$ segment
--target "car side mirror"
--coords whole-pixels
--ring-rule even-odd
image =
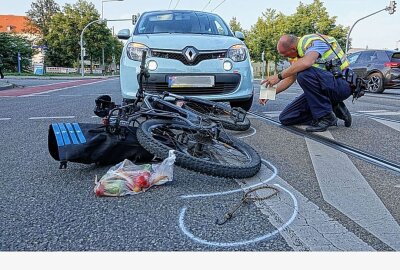
[[[236,35],[234,36],[243,41],[244,41],[245,37],[243,33],[239,31],[235,31],[234,35]]]
[[[119,31],[117,35],[118,38],[121,39],[126,40],[130,38],[130,30],[128,29],[123,29]]]

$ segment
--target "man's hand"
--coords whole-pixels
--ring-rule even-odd
[[[268,99],[259,99],[259,104],[263,105],[263,106],[267,103]]]
[[[271,76],[267,78],[260,83],[261,85],[265,83],[266,85],[266,87],[275,85],[276,84],[281,80],[278,77],[278,75],[274,75],[272,76]]]

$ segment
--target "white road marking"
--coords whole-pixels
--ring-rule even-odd
[[[389,121],[378,119],[372,119],[391,128],[397,130],[395,131],[400,131],[400,123]]]
[[[262,236],[253,239],[234,242],[211,242],[194,235],[186,228],[184,220],[187,207],[182,208],[179,218],[179,225],[184,234],[194,241],[208,245],[225,247],[243,245],[265,240],[279,232],[291,247],[296,251],[311,250],[330,251],[345,250],[349,251],[364,250],[374,250],[335,220],[330,218],[327,214],[297,191],[278,176],[276,168],[270,163],[264,160],[272,170],[263,165],[259,173],[254,177],[244,180],[237,180],[243,189],[208,194],[186,195],[181,198],[188,198],[214,196],[218,196],[238,192],[248,191],[256,187],[263,186],[271,181],[278,182],[275,186],[284,191],[273,197],[265,201],[256,202],[256,206],[260,209],[262,213],[267,215],[269,220],[277,229]],[[264,196],[267,194],[261,194],[268,191],[256,190],[257,196]]]
[[[263,112],[263,114],[267,115],[266,116],[273,117],[277,117],[281,114],[279,113],[273,113],[267,112]]]
[[[28,95],[20,96],[15,96],[19,98],[22,97],[48,97],[52,95],[45,95],[47,94],[42,95],[36,94],[32,94]]]
[[[79,94],[74,95],[73,94],[69,95],[58,95],[61,97],[79,97],[84,96]]]
[[[358,111],[356,112],[363,113],[370,113],[383,112],[387,112],[387,110],[369,110],[365,111]]]
[[[205,240],[198,237],[192,234],[186,227],[184,222],[185,214],[187,207],[182,207],[179,218],[179,226],[184,234],[193,240],[202,244],[214,246],[227,247],[245,245],[254,243],[265,240],[281,232],[292,223],[296,216],[298,211],[298,204],[296,199],[291,192],[275,183],[275,186],[288,193],[292,200],[293,208],[292,214],[287,222],[273,231],[260,236],[253,239],[234,242],[214,242]]]
[[[313,251],[336,251],[341,250],[348,251],[375,250],[364,242],[338,222],[330,217],[316,205],[296,190],[281,178],[278,176],[271,182],[276,182],[282,187],[284,187],[291,192],[298,202],[298,214],[290,225],[281,232],[282,236],[291,247],[296,251],[312,250]],[[282,225],[283,221],[288,219],[292,212],[294,207],[291,198],[285,193],[281,192],[267,200],[256,202],[256,206],[259,207],[261,212],[267,216],[272,225],[278,227]],[[260,198],[266,195],[263,190],[255,191]],[[246,185],[254,185],[254,181],[246,181],[245,185],[242,182],[242,187],[246,187]]]
[[[4,121],[11,120],[11,118],[0,118],[0,121]]]
[[[373,190],[365,179],[351,161],[347,155],[322,144],[306,138],[306,141],[312,162],[324,199],[337,209],[384,242],[396,250],[400,250],[400,229],[399,225]],[[333,138],[329,131],[319,133],[333,140]]]
[[[48,119],[68,119],[75,118],[75,116],[49,116],[47,117],[31,117],[27,119],[32,120]]]
[[[267,183],[275,178],[277,174],[277,170],[276,167],[269,162],[263,159],[261,160],[269,166],[272,170],[272,175],[271,175],[266,179],[264,179],[265,178],[265,174],[263,172],[264,170],[268,170],[266,166],[261,166],[260,172],[255,175],[247,180],[245,181],[254,181],[254,179],[258,180],[254,185],[248,186],[245,188],[250,189],[267,184]],[[243,191],[242,187],[238,189],[225,191],[212,193],[195,194],[189,195],[184,195],[180,197],[182,198],[190,198],[205,197],[218,196],[236,193],[239,192],[243,192]],[[264,178],[262,179],[259,177],[263,177]]]
[[[237,138],[244,138],[252,136],[256,134],[257,132],[257,131],[254,127],[250,127],[251,130],[252,128],[253,132],[250,134],[242,136],[238,136]]]
[[[365,113],[369,115],[380,116],[393,116],[400,115],[400,112],[389,111],[387,112],[375,112]]]

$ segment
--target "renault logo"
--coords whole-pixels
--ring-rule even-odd
[[[184,54],[186,59],[188,60],[186,61],[193,62],[198,54],[197,50],[193,47],[186,47],[183,51]]]

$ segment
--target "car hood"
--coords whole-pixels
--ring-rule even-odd
[[[235,37],[223,36],[212,35],[196,34],[175,34],[164,33],[162,34],[146,34],[136,35],[132,37],[131,41],[141,43],[147,46],[152,49],[160,49],[181,50],[188,46],[193,46],[199,50],[214,50],[227,49],[236,44],[244,44],[243,42]]]

